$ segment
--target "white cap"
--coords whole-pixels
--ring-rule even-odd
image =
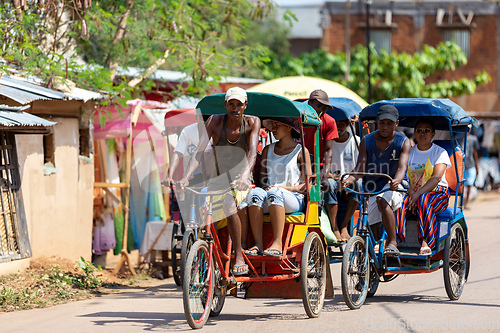
[[[245,90],[239,87],[233,87],[229,89],[228,89],[225,96],[225,100],[226,102],[232,99],[236,99],[243,103],[247,102],[247,94]]]

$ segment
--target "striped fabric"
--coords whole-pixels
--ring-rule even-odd
[[[424,193],[419,198],[417,206],[417,216],[419,225],[418,230],[419,236],[419,240],[425,239],[429,247],[433,247],[436,242],[436,235],[437,229],[436,216],[448,207],[448,201],[450,196],[448,187],[444,187],[439,184],[434,191]],[[396,225],[397,235],[400,241],[404,241],[406,234],[406,217],[409,201],[409,195],[406,194],[401,208],[396,211]]]

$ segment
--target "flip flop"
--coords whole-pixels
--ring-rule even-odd
[[[277,249],[275,249],[269,248],[264,251],[264,255],[268,256],[277,257],[281,257],[283,252]]]
[[[247,275],[249,271],[248,269],[248,265],[246,264],[243,264],[239,265],[234,265],[232,271],[233,275],[236,276]],[[241,267],[246,267],[246,269],[244,270],[240,270]]]
[[[420,250],[419,255],[430,255],[432,252],[431,248],[427,246],[423,247],[421,247]]]
[[[244,253],[248,256],[262,256],[262,252],[259,250],[258,246],[253,246],[252,248],[245,250],[244,249]]]
[[[398,249],[394,245],[390,244],[385,248],[384,253],[384,255],[393,256],[397,257],[398,255],[399,257],[400,253]]]

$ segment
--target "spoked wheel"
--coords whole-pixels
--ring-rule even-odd
[[[193,245],[195,241],[195,237],[194,230],[190,229],[187,229],[184,233],[183,235],[181,252],[180,265],[180,276],[183,277],[184,275],[184,266],[191,248]],[[181,283],[182,285],[182,280]]]
[[[316,232],[310,232],[307,236],[304,242],[300,270],[301,284],[303,305],[307,314],[310,318],[318,317],[321,311],[324,301],[326,288],[327,262],[323,244],[319,236]]]
[[[173,229],[173,240],[172,252],[171,256],[172,256],[171,262],[174,280],[177,286],[182,286],[182,271],[180,267],[181,265],[181,261],[180,254],[182,246],[182,241],[177,239],[176,236],[178,235],[179,227],[177,224],[174,224]]]
[[[226,296],[226,285],[224,284],[224,280],[220,271],[217,265],[215,263],[214,276],[214,289],[212,305],[210,315],[212,317],[218,316],[223,308]]]
[[[456,300],[460,298],[466,278],[467,268],[466,251],[465,236],[462,228],[459,224],[455,224],[451,229],[450,235],[446,240],[444,250],[444,255],[443,272],[446,292],[450,300]]]
[[[211,263],[208,244],[202,240],[198,240],[192,247],[185,263],[185,267],[183,281],[183,299],[184,311],[186,319],[191,328],[196,329],[202,328],[208,319],[211,309],[214,286],[213,269],[210,267]]]
[[[370,269],[370,276],[368,288],[367,297],[373,297],[375,294],[378,288],[380,281],[380,279],[375,270],[375,267],[372,265]]]
[[[370,267],[368,258],[366,255],[366,245],[364,240],[359,236],[352,236],[348,242],[345,249],[342,264],[341,278],[342,292],[344,300],[350,309],[357,309],[361,307],[366,299],[368,292],[370,276]]]

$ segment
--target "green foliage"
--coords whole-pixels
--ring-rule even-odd
[[[379,54],[371,44],[371,76],[372,96],[373,100],[391,99],[401,97],[432,97],[432,98],[457,96],[474,93],[478,86],[488,83],[492,79],[485,71],[478,73],[474,79],[463,78],[456,80],[443,80],[436,82],[432,81],[434,75],[439,72],[453,71],[467,64],[467,58],[463,51],[453,42],[441,43],[436,47],[425,45],[422,51],[414,54],[389,52],[382,50]],[[263,76],[267,79],[271,79],[284,76],[302,75],[320,77],[341,83],[366,98],[368,94],[367,55],[367,48],[359,45],[351,51],[350,76],[346,80],[347,65],[344,53],[330,54],[323,50],[316,50],[312,52],[303,54],[296,58],[289,55],[281,58],[274,56],[269,62],[262,65]]]
[[[48,85],[55,78],[69,79],[82,88],[109,93],[109,98],[105,103],[118,99],[126,100],[140,96],[141,91],[153,88],[155,84],[146,79],[136,87],[129,87],[130,77],[115,76],[116,67],[126,67],[154,68],[160,64],[160,60],[167,60],[159,68],[183,71],[187,76],[186,82],[178,86],[178,94],[199,95],[212,91],[223,76],[236,72],[245,73],[267,58],[267,47],[259,45],[247,45],[243,42],[251,32],[253,22],[262,20],[274,7],[270,0],[255,1],[239,0],[146,0],[142,1],[122,0],[104,0],[94,3],[88,9],[74,8],[74,1],[62,0],[56,3],[65,9],[69,16],[57,16],[58,11],[48,7],[57,2],[28,3],[28,8],[14,16],[11,2],[1,1],[0,12],[0,71],[15,66],[26,73],[39,77]],[[230,41],[238,43],[231,46]]]
[[[0,281],[2,285],[0,288],[0,309],[9,311],[10,310],[30,308],[44,306],[48,304],[55,304],[75,299],[88,297],[88,293],[94,293],[96,289],[102,286],[102,276],[98,273],[102,268],[93,266],[92,262],[86,261],[81,257],[77,264],[79,268],[75,272],[63,271],[58,264],[39,272],[30,272],[28,279],[25,275],[16,274],[0,277]]]

